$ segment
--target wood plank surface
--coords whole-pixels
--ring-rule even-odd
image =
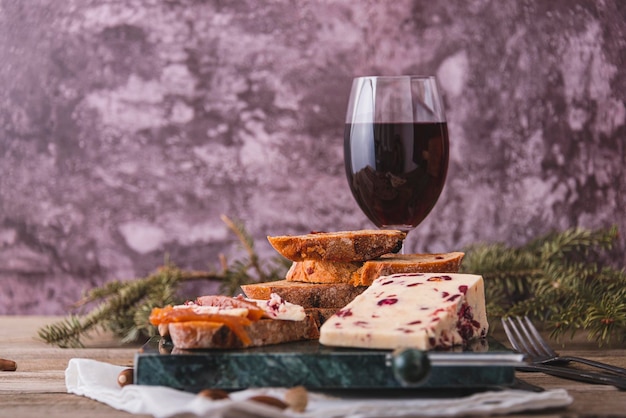
[[[87,347],[82,349],[63,349],[50,346],[36,339],[38,329],[42,326],[57,321],[59,317],[31,316],[0,316],[0,358],[16,361],[18,369],[13,372],[6,371],[0,372],[0,416],[33,418],[52,417],[72,418],[125,417],[134,416],[87,398],[66,393],[64,378],[64,372],[69,360],[76,357],[88,358],[124,366],[132,366],[134,355],[140,346],[124,346],[109,335],[95,335],[92,340],[87,341]],[[580,416],[609,417],[626,416],[626,391],[621,391],[609,386],[587,384],[557,378],[539,373],[524,373],[518,372],[518,376],[530,383],[546,388],[566,388],[576,401],[567,409],[532,414],[533,417]],[[585,340],[576,340],[560,350],[562,354],[578,355],[626,367],[626,347],[599,349]],[[529,415],[507,415],[511,417],[520,417]],[[496,335],[501,341],[505,340],[503,336]],[[133,415],[140,418],[146,415]]]

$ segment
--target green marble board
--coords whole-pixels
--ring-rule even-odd
[[[315,341],[309,341],[233,350],[178,350],[172,347],[169,340],[156,337],[148,342],[135,357],[135,382],[144,385],[162,385],[194,393],[207,388],[217,388],[227,390],[238,390],[254,387],[290,387],[302,385],[311,390],[420,388],[425,389],[452,388],[458,389],[499,387],[510,385],[514,382],[515,366],[519,366],[523,357],[509,350],[491,338],[479,341],[473,346],[463,350],[422,352],[414,350],[391,351],[326,347]]]

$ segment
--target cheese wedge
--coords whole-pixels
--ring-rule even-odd
[[[426,350],[437,348],[446,348],[466,343],[474,339],[485,337],[488,330],[485,302],[483,278],[478,275],[447,273],[414,273],[383,276],[376,279],[368,289],[326,321],[320,329],[320,343],[330,346],[339,346],[382,349],[411,348]]]

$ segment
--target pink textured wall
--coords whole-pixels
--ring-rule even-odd
[[[166,254],[182,268],[217,268],[219,252],[235,259],[242,249],[218,216],[223,213],[244,222],[263,256],[273,255],[265,235],[372,227],[349,195],[342,162],[343,123],[351,79],[356,75],[436,73],[444,91],[451,138],[451,164],[446,189],[430,217],[408,238],[407,249],[415,251],[453,251],[477,241],[499,241],[518,244],[554,228],[619,226],[626,235],[625,65],[626,13],[624,3],[617,0],[445,1],[227,1],[4,1],[0,5],[0,313],[61,313],[87,289],[111,279],[123,279],[146,275],[162,262]]]

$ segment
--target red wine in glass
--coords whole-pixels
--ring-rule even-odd
[[[354,198],[367,217],[379,228],[396,229],[409,232],[422,222],[435,206],[445,184],[449,157],[449,143],[447,125],[441,104],[434,77],[421,77],[403,76],[399,77],[364,77],[355,79],[351,95],[344,138],[344,156],[347,178]]]

